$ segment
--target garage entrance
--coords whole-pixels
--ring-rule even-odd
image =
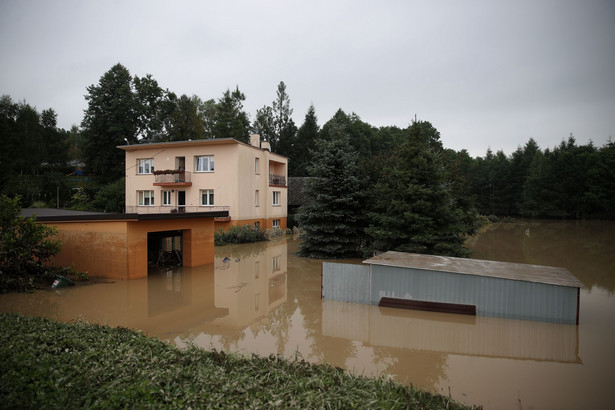
[[[173,231],[148,232],[147,236],[148,250],[148,267],[162,267],[183,266],[183,230],[171,230]]]

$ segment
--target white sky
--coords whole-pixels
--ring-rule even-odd
[[[557,145],[572,132],[580,145],[592,140],[599,147],[615,134],[615,4],[614,0],[416,1],[274,1],[174,1],[0,0],[0,94],[9,94],[15,102],[24,100],[39,110],[53,108],[58,114],[58,126],[68,129],[82,120],[87,86],[98,83],[101,76],[119,61],[134,75],[152,74],[160,86],[178,94],[198,95],[201,99],[219,98],[226,89],[238,86],[247,98],[243,106],[253,120],[257,109],[273,102],[278,82],[285,81],[298,127],[302,124],[309,105],[313,103],[321,126],[340,108],[375,126],[407,126],[415,116],[431,122],[440,132],[444,146],[458,150],[465,148],[474,156],[483,156],[488,147],[510,154],[532,136],[543,149]]]

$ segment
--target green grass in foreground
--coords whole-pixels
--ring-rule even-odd
[[[0,313],[0,401],[2,408],[120,408],[166,407],[177,408],[233,407],[239,408],[289,407],[298,408],[401,408],[450,409],[467,408],[447,398],[427,393],[387,380],[353,376],[340,369],[325,365],[313,365],[302,360],[289,361],[276,356],[247,358],[222,352],[207,351],[194,347],[182,350],[156,339],[128,329],[81,323],[72,324],[58,323],[46,319]]]

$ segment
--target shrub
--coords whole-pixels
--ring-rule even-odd
[[[242,226],[233,226],[226,231],[219,229],[219,231],[215,233],[215,245],[220,246],[230,244],[250,243],[254,242],[267,241],[268,239],[267,233],[262,228],[256,228],[246,224]]]
[[[496,215],[492,214],[488,215],[487,218],[488,218],[490,222],[495,223],[496,223],[500,220],[499,219]]]
[[[0,198],[0,285],[1,291],[27,290],[35,286],[36,279],[47,274],[45,262],[60,250],[61,241],[49,239],[58,232],[52,227],[36,223],[35,217],[25,218],[20,216],[21,210],[19,197],[12,199],[2,194]]]

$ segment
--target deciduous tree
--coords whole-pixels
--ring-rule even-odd
[[[124,174],[124,152],[116,148],[118,145],[134,144],[138,143],[139,113],[137,106],[137,100],[132,89],[132,78],[128,70],[120,64],[116,64],[101,77],[98,84],[87,87],[88,93],[86,97],[88,104],[82,123],[83,133],[87,142],[84,153],[88,170],[99,175],[104,183],[110,182],[121,178]]]
[[[43,264],[60,250],[61,242],[50,238],[57,233],[55,229],[46,225],[36,223],[35,218],[24,218],[20,216],[21,210],[18,197],[12,199],[4,195],[0,195],[0,277],[2,281],[1,288],[7,290],[15,290],[13,284],[16,282],[22,284],[24,278],[42,274],[45,268]],[[19,284],[17,288],[23,288]]]

